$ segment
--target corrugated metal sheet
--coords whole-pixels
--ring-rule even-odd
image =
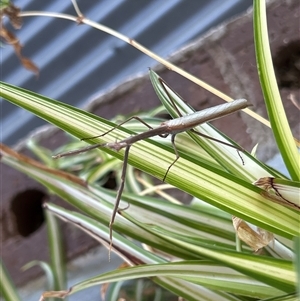
[[[21,30],[16,33],[24,47],[23,54],[33,60],[40,67],[40,74],[38,78],[21,66],[11,47],[7,46],[1,49],[1,80],[45,95],[76,106],[81,106],[94,95],[99,93],[122,81],[127,77],[138,72],[145,71],[147,67],[155,65],[154,61],[122,41],[84,25],[79,26],[69,21],[43,17],[27,17]],[[166,57],[186,43],[227,19],[246,10],[252,4],[252,0],[132,0],[104,0],[100,1],[88,0],[77,1],[84,15],[91,19],[108,26],[134,39],[160,55]],[[43,125],[44,121],[21,109],[1,100],[1,115],[2,141],[8,144],[14,144],[38,126]],[[46,1],[32,0],[21,0],[13,2],[24,11],[33,10],[59,12],[70,14],[75,14],[72,4],[67,0]]]

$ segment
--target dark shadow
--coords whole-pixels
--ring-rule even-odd
[[[36,231],[43,224],[44,220],[44,215],[42,205],[45,199],[46,195],[45,193],[39,190],[35,189],[29,189],[20,193],[19,193],[12,199],[11,204],[11,210],[15,217],[16,224],[18,232],[22,237],[27,237]]]
[[[300,42],[298,39],[297,41],[293,41],[286,45],[279,48],[273,60],[279,88],[299,88],[300,86]]]

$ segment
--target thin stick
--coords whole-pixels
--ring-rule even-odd
[[[205,89],[215,95],[219,97],[228,102],[234,99],[225,94],[189,73],[185,71],[168,61],[157,55],[145,47],[134,40],[112,29],[101,24],[99,24],[85,17],[80,13],[76,16],[65,14],[53,12],[35,11],[25,11],[17,14],[22,17],[39,16],[58,18],[69,20],[78,23],[82,23],[104,32],[117,38],[124,41],[153,59],[161,63],[169,69],[179,74]],[[270,122],[255,112],[250,110],[247,108],[243,110],[249,115],[255,119],[259,121],[270,128]]]

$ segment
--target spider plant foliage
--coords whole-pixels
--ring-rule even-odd
[[[181,157],[170,170],[165,181],[223,210],[208,207],[204,204],[193,207],[171,203],[161,199],[138,195],[140,188],[136,182],[133,170],[129,172],[128,189],[131,193],[123,193],[121,207],[126,207],[127,202],[131,206],[118,214],[114,226],[112,251],[116,252],[132,266],[124,270],[117,270],[85,281],[66,291],[52,293],[48,292],[43,296],[64,297],[89,286],[107,282],[120,281],[142,277],[153,277],[154,281],[188,300],[197,300],[204,297],[208,288],[215,298],[232,299],[232,294],[263,298],[272,297],[292,292],[296,282],[296,277],[291,260],[293,256],[290,246],[281,243],[281,236],[289,240],[298,233],[299,221],[299,213],[262,196],[263,190],[251,184],[259,175],[263,176],[278,177],[279,173],[273,171],[247,153],[242,152],[243,164],[235,150],[200,137],[192,133],[183,133],[176,141]],[[96,180],[87,182],[59,170],[55,167],[70,169],[72,165],[69,157],[51,163],[49,168],[14,152],[3,145],[1,151],[3,162],[12,166],[31,176],[45,185],[48,189],[79,209],[83,213],[77,213],[49,204],[45,205],[46,210],[86,231],[105,245],[109,246],[108,226],[116,193],[99,187],[97,179],[112,170],[119,169],[119,158],[123,158],[123,151],[115,152],[105,147],[75,157],[73,164],[80,164],[83,178]],[[89,113],[23,89],[2,83],[1,96],[17,105],[21,106],[79,138],[98,135],[110,129],[116,125]],[[157,137],[134,143],[130,149],[129,164],[162,180],[166,169],[174,159],[174,152],[170,140]],[[236,251],[235,240],[235,232],[232,226],[230,213],[279,236],[267,248],[264,255],[255,255],[246,244],[241,252]],[[169,112],[174,114],[170,105],[170,95],[183,115],[192,111],[171,88],[166,95],[158,76],[150,70],[150,78],[159,97],[166,106],[171,108]],[[92,139],[91,143],[107,143],[146,130],[135,122],[125,127],[120,127],[104,136]],[[30,141],[29,146],[45,163],[49,165],[49,152]],[[202,132],[230,142],[227,137],[207,124],[196,129]],[[146,251],[131,242],[130,237],[147,244],[154,249]],[[209,276],[211,269],[220,276],[217,278]],[[158,123],[156,119],[148,118],[153,127]],[[181,141],[194,147],[180,147]],[[102,164],[94,164],[100,154]],[[206,153],[200,150],[207,147],[207,143],[210,150]],[[175,259],[181,263],[174,264],[170,258]],[[78,147],[73,144],[64,148]],[[221,275],[226,275],[226,282]],[[159,256],[155,250],[160,250]]]
[[[106,300],[115,300],[119,287],[111,283],[144,277],[149,277],[160,286],[187,300],[297,300],[296,287],[299,275],[299,254],[294,251],[293,238],[299,236],[300,218],[299,204],[296,197],[300,187],[295,166],[296,153],[291,146],[284,152],[292,180],[265,165],[246,151],[238,152],[233,148],[199,136],[190,130],[176,136],[175,142],[180,158],[170,169],[163,185],[153,186],[151,176],[162,180],[168,168],[175,158],[174,150],[170,138],[154,137],[136,142],[130,148],[125,190],[121,198],[120,208],[128,208],[119,211],[113,225],[113,239],[110,243],[109,224],[117,192],[100,187],[109,173],[115,172],[117,180],[124,149],[116,151],[104,146],[76,156],[53,160],[48,150],[41,147],[34,141],[29,141],[28,146],[43,163],[38,162],[14,151],[5,145],[0,145],[1,161],[25,173],[44,185],[47,189],[78,209],[77,212],[49,203],[44,204],[45,211],[85,231],[109,249],[124,259],[128,266],[85,280],[68,289],[58,291],[50,290],[44,293],[40,300],[51,298],[64,298],[88,287],[111,282],[104,292]],[[135,121],[116,128],[116,123],[42,95],[5,83],[1,83],[0,96],[8,101],[29,111],[78,139],[55,151],[52,155],[86,146],[86,142],[92,145],[97,143],[104,144],[122,139],[146,131],[145,126]],[[172,118],[193,113],[193,109],[184,102],[169,86],[164,84],[156,73],[150,69],[150,79],[157,95]],[[231,139],[209,124],[202,124],[195,128],[198,132],[238,147]],[[193,196],[193,203],[185,206],[162,189],[175,187]],[[258,33],[266,29],[259,22],[264,11],[261,7],[262,1],[255,1],[255,29]],[[162,122],[149,113],[145,119],[154,129]],[[277,115],[271,122],[280,122],[280,114],[276,114],[271,110],[270,114]],[[146,195],[145,191],[156,193],[159,197]],[[288,143],[280,143],[279,149],[285,148]],[[94,137],[84,142],[78,140],[87,137]],[[277,126],[279,136],[283,128]],[[145,172],[138,175],[136,169]],[[241,244],[237,237],[246,242]],[[263,51],[263,47],[258,47],[258,51]],[[298,240],[295,249],[299,249]],[[106,132],[104,136],[95,137]]]

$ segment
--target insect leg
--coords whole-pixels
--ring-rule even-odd
[[[241,152],[245,152],[247,151],[243,148],[242,147],[230,144],[212,137],[199,132],[197,130],[193,129],[191,129],[192,132],[200,136],[205,138],[222,144],[233,148],[237,150],[238,156],[239,156],[241,160],[243,165],[244,165],[244,161],[240,153]]]
[[[135,119],[142,123],[147,127],[150,129],[152,129],[153,128],[149,125],[147,123],[137,116],[132,116],[114,127],[106,132],[100,135],[95,136],[91,137],[83,138],[80,140],[87,140],[96,138],[104,136],[109,133],[118,128],[122,125],[132,120],[133,119]]]
[[[172,134],[171,136],[171,140],[173,147],[176,157],[175,159],[168,168],[164,176],[163,180],[164,182],[170,169],[177,161],[180,157],[177,149],[175,144],[175,140],[176,134]]]
[[[132,145],[127,145],[125,149],[124,157],[124,161],[122,170],[121,179],[121,183],[119,188],[117,192],[116,200],[114,206],[111,218],[109,224],[109,228],[110,246],[109,251],[111,251],[112,243],[112,228],[116,215],[118,211],[121,198],[125,183],[127,167],[129,154],[130,146]]]

